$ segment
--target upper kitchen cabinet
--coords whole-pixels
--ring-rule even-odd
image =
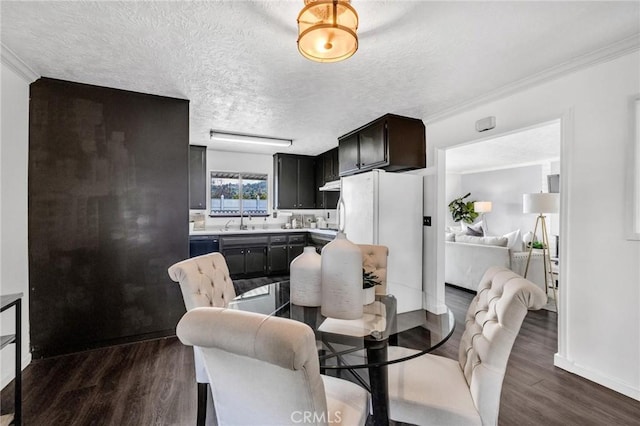
[[[189,205],[190,209],[206,209],[206,147],[191,145],[189,148]]]
[[[339,180],[338,149],[337,147],[316,156],[316,168],[315,172],[316,176],[316,185],[315,183],[316,197],[315,204],[318,209],[336,209],[340,193],[332,191],[320,191],[319,188],[323,186],[328,182]]]
[[[339,180],[340,176],[339,163],[339,151],[338,147],[327,151],[321,155],[323,166],[323,175],[324,183]]]
[[[340,177],[374,169],[381,169],[389,171],[397,171],[424,168],[426,164],[425,149],[426,151],[425,126],[421,120],[392,114],[387,114],[339,138],[339,165]]]
[[[274,209],[311,209],[315,208],[315,157],[290,154],[274,154]]]

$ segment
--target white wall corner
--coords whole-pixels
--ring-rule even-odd
[[[606,387],[636,400],[640,401],[640,388],[634,386],[628,383],[622,382],[616,378],[612,377],[579,365],[559,354],[554,354],[554,365],[559,368],[582,377]]]
[[[12,367],[11,371],[4,373],[0,380],[0,389],[4,389],[7,385],[13,381],[15,377],[14,372]],[[32,359],[32,355],[33,354],[29,353],[22,357],[21,364],[21,370],[24,371],[27,366],[31,363]],[[13,346],[7,346],[6,349],[13,352]],[[6,356],[3,356],[3,361],[6,361]],[[13,363],[13,356],[11,359],[11,363]]]
[[[21,59],[12,51],[2,43],[0,41],[0,56],[1,62],[14,71],[22,78],[29,83],[31,83],[40,78],[40,75],[35,71]]]

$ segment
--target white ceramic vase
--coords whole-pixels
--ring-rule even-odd
[[[302,254],[298,256],[291,262],[290,269],[290,300],[294,305],[305,306],[320,306],[322,301],[321,280],[321,257],[316,251],[314,247],[305,247]]]
[[[336,238],[322,249],[321,264],[322,290],[322,303],[321,312],[322,316],[341,319],[357,319],[362,317],[363,313],[362,266],[362,256],[360,248],[348,240],[343,232],[338,232]]]
[[[375,287],[371,287],[363,289],[364,297],[363,305],[367,305],[373,303],[375,300]]]

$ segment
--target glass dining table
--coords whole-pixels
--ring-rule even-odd
[[[262,286],[241,294],[229,304],[229,308],[288,318],[306,323],[312,328],[316,336],[321,373],[339,376],[349,374],[351,378],[369,391],[372,399],[373,425],[387,425],[389,421],[389,404],[387,366],[394,363],[403,362],[429,352],[441,346],[453,333],[455,321],[451,310],[439,315],[423,310],[397,313],[395,296],[389,295],[376,295],[376,300],[371,304],[364,306],[364,316],[356,320],[343,320],[321,316],[321,307],[305,307],[289,303],[289,281],[282,281]]]

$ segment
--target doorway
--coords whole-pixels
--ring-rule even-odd
[[[559,118],[498,135],[494,135],[458,144],[441,150],[437,167],[445,170],[441,175],[444,188],[439,188],[443,193],[440,213],[444,216],[443,224],[449,232],[442,248],[445,252],[443,270],[444,282],[467,288],[480,280],[472,275],[473,265],[463,264],[463,260],[452,255],[455,245],[451,240],[456,232],[462,233],[479,232],[484,236],[507,237],[510,257],[502,260],[518,273],[524,276],[528,255],[528,243],[538,247],[536,241],[542,241],[542,233],[540,229],[532,236],[537,215],[523,213],[523,194],[558,192],[554,184],[561,174],[562,122]],[[485,209],[473,221],[473,232],[461,227],[461,222],[455,222],[448,208],[449,202],[470,193],[465,202],[481,202]],[[555,276],[546,275],[550,286],[557,280],[559,269],[558,243],[561,239],[560,214],[546,214],[549,241],[548,248]],[[546,283],[543,256],[539,252],[537,261],[532,262],[526,277],[544,289]],[[550,303],[546,307],[551,310],[556,310],[553,291],[549,290]],[[476,272],[486,266],[478,265]]]

